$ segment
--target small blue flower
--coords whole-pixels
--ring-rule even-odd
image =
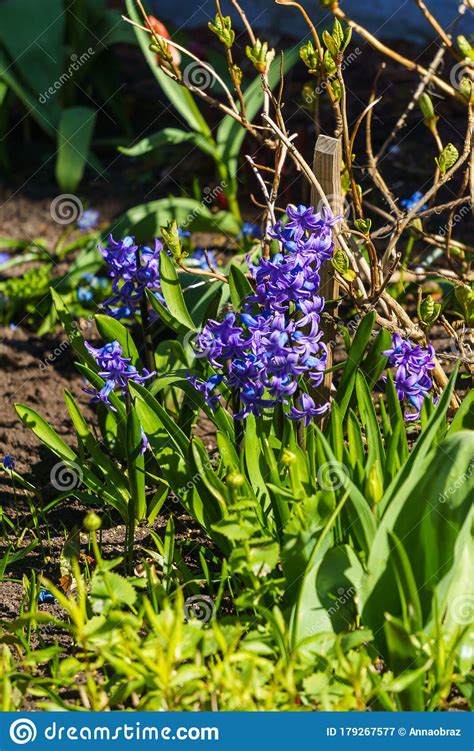
[[[92,209],[86,209],[80,217],[77,222],[77,227],[81,230],[87,230],[94,229],[97,225],[99,221],[100,217],[100,212],[96,210]]]
[[[407,211],[411,211],[419,201],[423,198],[423,194],[419,191],[415,191],[410,198],[406,199],[402,199],[400,202],[403,207],[407,209]],[[429,207],[425,204],[422,204],[420,208],[418,209],[417,214],[427,209]]]
[[[77,299],[81,302],[89,302],[93,297],[93,293],[90,289],[81,286],[77,290]]]
[[[211,251],[207,251],[207,254],[205,253],[203,248],[196,248],[188,259],[186,259],[186,265],[193,268],[197,268],[207,270],[209,269],[208,258],[212,266],[213,265],[216,266],[217,260],[215,254]]]
[[[58,604],[58,602],[54,595],[50,591],[45,589],[41,589],[38,595],[38,604]]]
[[[185,238],[189,238],[191,235],[190,231],[184,230],[180,228],[178,230],[178,234],[180,239]]]
[[[103,289],[107,288],[108,284],[108,280],[106,278],[102,277],[94,276],[91,282],[91,286],[95,289]]]
[[[261,239],[261,228],[257,225],[253,223],[249,222],[245,222],[242,227],[240,235],[247,239],[254,238]]]
[[[9,261],[11,257],[10,256],[9,254],[4,252],[0,252],[0,266],[1,266]]]
[[[5,469],[9,470],[13,470],[15,466],[15,461],[14,457],[8,454],[4,456],[3,463]]]

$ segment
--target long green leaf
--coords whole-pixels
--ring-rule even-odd
[[[376,312],[372,312],[364,317],[357,330],[348,353],[346,362],[338,389],[335,398],[340,408],[343,419],[351,402],[355,385],[356,375],[358,370],[366,348],[371,336],[375,321]]]
[[[187,308],[174,262],[163,250],[160,254],[160,282],[161,290],[166,302],[167,307],[171,314],[177,321],[190,330],[195,330],[195,326]]]
[[[174,81],[161,71],[157,62],[156,53],[149,50],[150,40],[150,35],[140,29],[134,28],[135,32],[141,48],[153,74],[169,100],[192,129],[201,133],[205,136],[210,136],[211,132],[209,127],[200,112],[191,94],[185,88]],[[143,26],[143,20],[136,7],[134,0],[125,0],[128,16],[137,23]]]
[[[175,128],[165,128],[156,133],[141,140],[137,143],[128,147],[119,147],[119,151],[124,154],[131,157],[139,157],[162,149],[167,146],[174,146],[186,143],[191,143],[205,153],[215,159],[217,155],[217,148],[210,140],[199,133],[186,131]]]
[[[61,114],[58,132],[58,149],[56,167],[56,178],[61,189],[67,192],[74,193],[82,179],[90,154],[90,148],[97,115],[97,111],[87,107],[75,107],[64,110]]]

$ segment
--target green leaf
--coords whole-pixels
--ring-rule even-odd
[[[438,166],[441,176],[444,176],[449,169],[455,164],[459,157],[459,152],[453,144],[449,143],[447,145],[440,154],[435,160]]]
[[[371,394],[365,378],[361,372],[358,372],[356,378],[356,389],[359,411],[365,429],[368,454],[367,455],[367,463],[369,468],[377,461],[380,468],[385,466],[385,452],[383,447],[381,434]]]
[[[298,572],[298,578],[295,577],[296,572],[289,578],[287,569],[287,579],[286,588],[289,592],[292,588],[296,592],[290,618],[291,645],[295,646],[302,640],[316,633],[332,630],[331,622],[325,609],[320,602],[317,578],[322,562],[331,544],[331,536],[334,524],[349,496],[347,490],[328,520],[323,530],[318,534],[304,569]],[[355,560],[355,554],[348,547],[347,551]],[[348,562],[344,561],[343,568],[347,566]]]
[[[108,571],[103,572],[99,571],[92,578],[90,590],[90,595],[93,602],[93,609],[95,613],[101,613],[115,607],[121,611],[124,607],[132,607],[136,600],[136,592],[132,584],[126,579],[117,573]]]
[[[74,107],[62,111],[59,123],[58,134],[58,149],[56,167],[56,178],[62,191],[74,193],[82,179],[90,154],[90,148],[97,115],[97,111],[87,107]]]
[[[390,542],[390,535],[395,535],[409,553],[411,569],[416,583],[406,587],[409,596],[415,588],[420,599],[423,625],[429,620],[432,607],[434,588],[449,572],[453,565],[453,556],[456,542],[470,510],[470,500],[474,491],[474,478],[470,469],[474,452],[474,433],[466,431],[460,431],[446,437],[441,443],[425,453],[419,450],[412,463],[411,457],[399,473],[400,479],[382,518],[370,551],[367,568],[368,572],[361,589],[361,599],[363,622],[372,629],[380,650],[385,648],[381,630],[383,613],[389,613],[398,618],[403,615],[403,608],[391,559],[394,554]],[[430,425],[423,435],[429,436],[436,420],[436,412],[430,420]],[[410,603],[416,612],[417,604]]]
[[[474,390],[471,390],[466,396],[461,404],[454,417],[449,428],[449,433],[453,433],[462,430],[474,430]]]
[[[242,301],[248,296],[253,294],[253,289],[248,279],[237,265],[231,264],[229,271],[229,280],[231,301],[234,307],[237,311],[241,309]]]
[[[39,3],[35,0],[4,0],[0,5],[0,79],[4,80],[15,93],[27,110],[49,136],[55,138],[61,112],[58,93],[54,88],[52,94],[48,91],[60,78],[64,72],[66,51],[63,42],[65,30],[65,14],[62,0],[48,0],[48,3]],[[40,50],[47,50],[48,54],[43,54]]]
[[[148,438],[152,441],[155,435],[159,434],[164,430],[178,451],[185,457],[189,447],[190,442],[188,438],[158,401],[154,398],[146,388],[136,383],[130,383],[130,389],[131,393],[136,399],[136,407],[139,420]]]
[[[110,231],[115,235],[123,236],[129,234],[133,235],[139,243],[145,244],[151,242],[154,238],[159,236],[161,226],[174,219],[178,225],[193,232],[204,231],[223,232],[232,236],[237,236],[241,230],[241,224],[227,211],[223,211],[213,214],[203,202],[189,198],[171,196],[134,207],[126,212],[111,226]]]
[[[338,473],[338,480],[342,490],[346,491],[349,496],[350,503],[348,503],[345,510],[349,518],[350,524],[349,528],[357,541],[358,545],[365,555],[369,554],[376,531],[376,526],[374,516],[367,501],[358,489],[342,466]],[[339,465],[326,438],[316,426],[315,431],[321,444],[326,460],[329,464],[337,467]]]
[[[190,330],[195,330],[195,325],[187,309],[180,283],[174,262],[163,250],[160,254],[160,284],[162,293],[165,299],[168,310],[177,321]]]
[[[390,555],[390,561],[393,567],[397,582],[403,613],[403,621],[407,629],[411,632],[421,630],[423,626],[422,611],[416,583],[408,555],[403,545],[394,532],[389,531],[388,536],[391,548]]]
[[[425,670],[417,670],[419,661],[419,653],[414,645],[410,635],[400,620],[387,614],[384,625],[384,629],[389,655],[388,663],[393,673],[396,681],[400,677],[397,687],[400,692],[400,701],[401,709],[405,711],[423,711],[425,708],[423,688],[425,679]]]
[[[124,154],[131,157],[139,157],[160,150],[166,146],[174,146],[189,142],[214,159],[218,157],[217,146],[210,139],[205,137],[199,133],[185,131],[175,128],[165,128],[156,133],[143,139],[129,147],[119,147],[119,151]]]
[[[157,80],[160,86],[169,100],[192,129],[207,137],[211,136],[211,131],[205,120],[201,114],[197,105],[194,99],[188,90],[168,77],[159,67],[157,63],[156,54],[150,51],[149,47],[150,43],[150,35],[142,30],[134,28],[138,41],[153,74]],[[132,20],[141,25],[143,20],[136,7],[134,0],[125,0],[128,15]]]
[[[218,518],[227,513],[227,506],[230,501],[227,487],[220,479],[210,464],[208,454],[201,440],[195,437],[191,443],[191,447],[192,455],[197,472],[200,479],[212,496],[217,500],[220,511]]]
[[[45,419],[34,410],[26,405],[16,403],[14,406],[18,415],[26,427],[32,430],[39,439],[58,456],[62,459],[72,461],[77,460],[77,456],[74,452],[48,423]]]
[[[97,440],[92,434],[72,394],[66,389],[64,395],[65,403],[74,425],[79,440],[82,442],[97,466],[102,472],[107,483],[110,483],[112,487],[118,490],[124,499],[128,501],[130,495],[123,476],[114,463],[103,453]]]
[[[118,341],[122,348],[123,356],[131,359],[132,364],[138,368],[142,368],[141,360],[137,349],[129,330],[118,321],[106,315],[96,313],[95,318],[96,325],[100,335],[105,342],[109,343],[114,341]]]
[[[349,351],[341,379],[335,398],[340,408],[342,417],[344,417],[351,401],[355,384],[358,369],[366,348],[371,336],[376,316],[375,312],[371,312],[363,318],[357,329]]]
[[[136,409],[132,406],[127,416],[127,457],[128,473],[130,488],[130,516],[140,522],[146,517],[145,474],[145,457],[142,451],[142,438],[140,422],[137,413]]]
[[[163,548],[163,586],[165,591],[169,591],[172,581],[172,576],[174,559],[175,543],[175,526],[173,517],[171,515],[166,526],[164,543]]]
[[[397,475],[386,491],[380,505],[380,510],[382,514],[388,507],[394,498],[400,491],[410,474],[415,463],[419,463],[423,461],[429,452],[440,430],[445,423],[446,415],[454,389],[459,368],[459,363],[455,367],[448,384],[443,394],[436,407],[435,411],[430,418],[426,427],[418,439],[413,450],[407,459],[402,469]],[[403,415],[400,419],[403,421]]]

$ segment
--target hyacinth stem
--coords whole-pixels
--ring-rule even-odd
[[[141,322],[144,346],[145,348],[145,360],[147,369],[151,374],[155,369],[155,364],[153,344],[149,327],[148,309],[146,296],[144,293],[140,302]],[[137,247],[136,253],[137,271],[141,266],[140,249]]]
[[[236,445],[239,449],[243,446],[244,432],[243,420],[236,419],[234,418],[234,422],[235,436]],[[233,392],[232,401],[232,406],[234,415],[239,412],[241,407],[240,400],[240,396],[237,389]]]
[[[133,573],[134,544],[135,522],[135,502],[132,494],[127,508],[128,514],[125,537],[125,564],[127,573],[129,574]],[[124,395],[127,418],[125,421],[125,441],[128,448],[128,443],[129,417],[131,409],[131,399],[129,391],[127,390]]]

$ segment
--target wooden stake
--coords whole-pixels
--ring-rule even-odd
[[[341,171],[342,167],[341,140],[321,134],[317,139],[314,155],[313,170],[326,196],[334,216],[342,215]],[[320,274],[321,278],[321,295],[327,300],[337,299],[339,288],[331,262],[329,261],[323,264]],[[333,363],[333,352],[336,342],[336,325],[332,314],[336,315],[336,310],[332,309],[330,318],[323,314],[321,322],[321,328],[323,332],[323,341],[328,344],[328,355],[327,368],[331,368]],[[316,395],[320,403],[324,403],[329,400],[333,378],[333,373],[327,373],[322,384],[316,391]],[[321,205],[320,197],[313,186],[312,193],[312,204],[315,208]]]

